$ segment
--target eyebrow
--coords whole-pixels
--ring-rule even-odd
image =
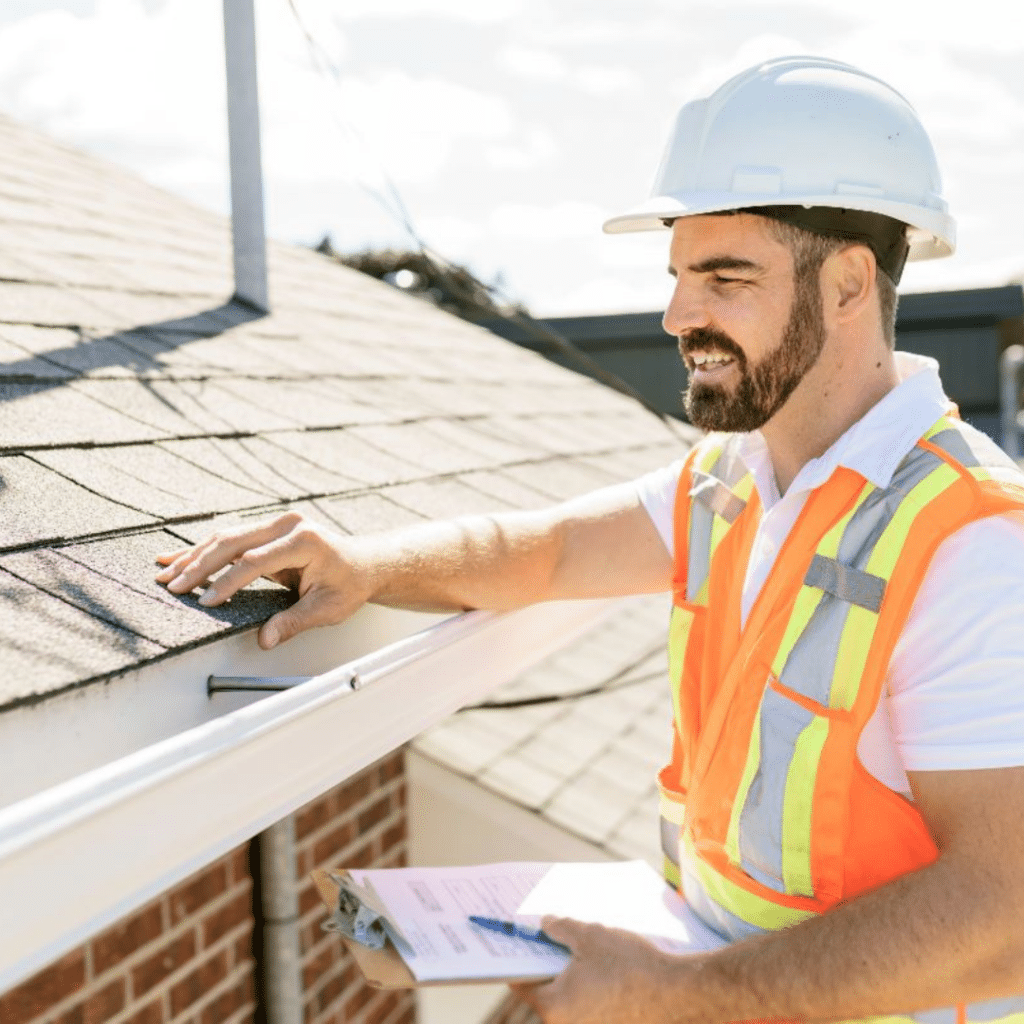
[[[724,255],[712,257],[698,263],[689,265],[687,269],[694,273],[708,273],[723,270],[739,270],[757,273],[764,273],[765,267],[751,260]],[[668,273],[674,277],[678,274],[673,267],[669,266]]]

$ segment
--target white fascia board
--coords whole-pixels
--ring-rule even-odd
[[[0,811],[0,989],[1,993],[219,856],[390,752],[464,705],[472,703],[592,627],[613,610],[614,602],[553,602],[499,615],[487,612],[472,612],[323,674],[291,690],[268,697],[37,794]],[[349,684],[355,674],[363,686],[353,692]]]

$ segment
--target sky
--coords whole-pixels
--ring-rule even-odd
[[[606,236],[601,221],[647,198],[676,109],[757,61],[786,54],[817,53],[853,63],[891,83],[913,103],[932,137],[943,171],[946,198],[958,223],[958,251],[952,258],[908,265],[901,290],[909,292],[1003,284],[1024,274],[1024,76],[1020,72],[1024,36],[1004,0],[972,0],[969,7],[926,0],[700,0],[293,0],[318,48],[309,45],[288,0],[256,0],[268,231],[276,238],[314,245],[327,233],[338,250],[411,245],[392,196],[399,195],[418,236],[442,256],[466,266],[539,315],[655,310],[668,298],[667,232]],[[223,28],[219,0],[0,0],[0,111],[132,170],[208,209],[229,211]]]

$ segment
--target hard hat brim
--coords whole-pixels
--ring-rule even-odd
[[[908,224],[909,260],[924,260],[949,256],[955,251],[955,226],[951,217],[943,211],[926,209],[919,206],[868,196],[861,197],[854,194],[789,197],[772,194],[705,193],[689,194],[684,198],[667,195],[656,196],[604,222],[604,233],[613,234],[667,229],[665,221],[683,217],[718,213],[760,206],[797,205],[809,207],[823,206],[879,213]]]

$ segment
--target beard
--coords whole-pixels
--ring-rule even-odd
[[[715,385],[690,383],[683,397],[684,408],[691,423],[707,431],[748,432],[759,429],[781,408],[818,358],[826,340],[821,308],[821,295],[816,273],[798,274],[789,317],[778,345],[755,364],[750,364],[741,347],[727,335],[712,328],[698,328],[681,338],[679,344],[681,352],[718,350],[734,357],[740,380],[733,390]]]

